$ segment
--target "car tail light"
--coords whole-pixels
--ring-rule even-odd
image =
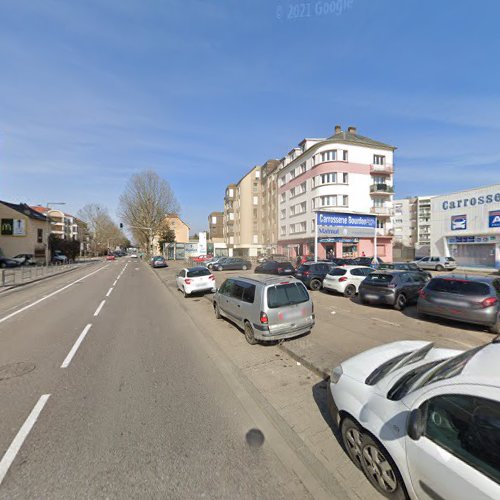
[[[279,267],[277,269],[278,272],[283,272],[284,269]]]
[[[309,271],[305,271],[301,274],[303,274],[303,276],[307,276],[311,274],[311,272]]]
[[[341,277],[340,279],[339,277],[339,282],[343,282],[347,280],[347,277]]]
[[[423,299],[426,299],[427,297],[425,293],[425,290],[423,289],[422,288],[419,292],[419,297]]]
[[[215,277],[212,273],[209,277],[210,280],[215,280]]]
[[[487,308],[493,306],[498,302],[496,297],[488,297],[490,298],[484,299],[481,303],[481,305],[483,308]]]
[[[260,322],[263,324],[268,324],[268,317],[266,313],[261,311],[260,316]]]
[[[185,279],[185,284],[187,284],[187,285],[191,284],[191,282],[192,280],[188,278]]]

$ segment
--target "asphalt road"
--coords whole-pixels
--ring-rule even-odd
[[[0,344],[0,499],[81,498],[309,498],[332,498],[291,447],[281,436],[279,426],[268,419],[259,404],[238,380],[237,368],[204,338],[203,328],[194,322],[174,291],[165,288],[145,264],[121,260],[103,263],[0,298]],[[265,441],[246,439],[247,432],[252,428],[263,429]]]

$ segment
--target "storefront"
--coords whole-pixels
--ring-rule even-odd
[[[432,203],[431,244],[431,254],[437,256],[451,256],[455,258],[458,266],[484,268],[500,268],[500,184],[487,187],[433,198]]]

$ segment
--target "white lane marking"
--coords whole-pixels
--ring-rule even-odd
[[[109,297],[112,291],[113,291],[113,287],[111,287],[108,291],[106,295],[106,297]]]
[[[9,447],[0,461],[0,485],[19,451],[32,428],[36,422],[42,410],[50,396],[50,394],[46,394],[41,396],[28,417],[20,429]]]
[[[116,286],[117,282],[117,281],[116,279],[113,283],[113,287]]]
[[[98,316],[100,312],[106,301],[104,299],[99,305],[94,314],[94,317]]]
[[[401,325],[397,323],[393,322],[378,318],[373,317],[372,320],[383,322],[383,323],[398,327],[402,326]]]
[[[88,277],[108,267],[108,265],[105,265],[97,270],[92,272],[77,280],[39,299],[16,311],[0,319],[0,324],[7,320],[34,306],[51,297],[82,281]]]
[[[92,325],[93,324],[87,324],[83,331],[82,331],[80,335],[66,357],[62,364],[60,368],[65,368],[69,365],[77,351],[80,345],[83,341],[85,337],[90,329]]]

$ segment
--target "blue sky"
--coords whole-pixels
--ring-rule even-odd
[[[181,216],[197,231],[205,229],[208,212],[222,209],[225,185],[238,180],[251,166],[282,156],[305,137],[331,136],[335,124],[358,126],[359,133],[396,146],[396,196],[443,193],[500,182],[500,39],[497,26],[500,15],[499,1],[344,0],[342,13],[324,13],[317,1],[273,0],[92,0],[56,1],[0,0],[0,200],[33,202],[66,201],[66,211],[74,213],[89,201],[103,204],[115,215],[118,199],[130,174],[151,167],[171,183],[182,207]],[[310,17],[287,18],[302,11]]]

